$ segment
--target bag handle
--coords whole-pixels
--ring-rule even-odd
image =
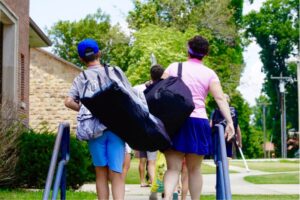
[[[177,74],[179,78],[182,78],[182,63],[180,63],[182,62],[178,63],[178,69]]]

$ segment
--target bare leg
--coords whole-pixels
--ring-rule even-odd
[[[148,160],[148,171],[151,184],[153,183],[155,174],[155,166],[156,160]]]
[[[109,169],[109,174],[111,182],[112,187],[112,191],[113,199],[116,200],[122,200],[124,199],[125,191],[125,183],[123,178],[123,174],[121,173],[114,172],[110,170]]]
[[[201,164],[204,156],[200,156],[195,154],[186,154],[186,163],[188,171],[188,185],[192,200],[199,200],[200,198],[202,187],[202,183]]]
[[[140,180],[141,186],[146,184],[145,179],[145,170],[146,160],[147,162],[146,158],[140,158],[139,166],[139,170]]]
[[[167,200],[171,200],[173,196],[173,193],[178,182],[179,176],[182,166],[182,162],[184,155],[183,153],[172,150],[169,150],[164,152],[166,157],[167,165],[167,170],[164,176],[164,191],[165,199]]]
[[[181,176],[182,193],[181,200],[186,200],[188,191],[188,172],[187,168],[186,163],[183,163],[182,167]]]
[[[96,185],[97,195],[99,200],[107,200],[109,197],[108,177],[108,168],[106,167],[95,167],[96,175]]]
[[[125,155],[125,159],[124,160],[122,174],[124,181],[125,181],[127,173],[130,167],[131,156],[130,153],[126,153]]]

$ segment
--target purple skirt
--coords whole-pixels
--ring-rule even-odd
[[[172,149],[184,153],[188,153],[200,155],[211,155],[212,153],[213,148],[212,143],[212,136],[211,129],[209,125],[209,121],[206,119],[189,117],[185,122],[179,131],[172,139],[173,145],[172,144]]]

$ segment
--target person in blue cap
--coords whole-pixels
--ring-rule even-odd
[[[96,186],[98,199],[109,199],[109,188],[108,181],[111,181],[113,199],[124,200],[125,186],[124,179],[122,176],[122,170],[125,153],[125,145],[124,141],[104,126],[103,131],[101,135],[95,138],[88,140],[88,146],[92,159],[96,174]],[[75,111],[79,111],[81,106],[80,97],[87,93],[92,94],[99,88],[98,79],[98,75],[104,85],[107,79],[104,67],[101,65],[99,60],[101,55],[97,42],[92,39],[85,39],[78,44],[78,53],[81,60],[86,66],[87,68],[84,72],[78,75],[74,80],[68,95],[65,100],[65,106]],[[127,80],[124,74],[120,68],[117,68],[121,75]],[[119,79],[111,71],[111,78],[114,79]],[[84,93],[85,84],[89,83],[87,89]],[[112,71],[112,67],[108,69]]]

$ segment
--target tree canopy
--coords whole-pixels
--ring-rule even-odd
[[[205,57],[204,64],[216,71],[221,81],[224,91],[230,95],[232,99],[232,104],[237,108],[239,115],[240,126],[242,130],[244,147],[245,152],[248,157],[259,157],[261,154],[261,141],[258,132],[252,129],[249,124],[251,111],[248,104],[244,101],[240,94],[236,89],[239,84],[240,77],[244,67],[242,53],[243,49],[241,43],[240,31],[243,19],[242,14],[243,0],[193,0],[189,1],[185,0],[177,0],[173,1],[169,0],[133,0],[134,6],[133,10],[129,12],[127,20],[130,28],[134,30],[133,34],[129,38],[123,33],[119,26],[112,26],[108,16],[99,9],[96,13],[88,15],[83,19],[78,21],[59,21],[50,29],[49,34],[54,42],[53,51],[61,57],[73,63],[82,66],[77,54],[76,49],[78,42],[85,38],[92,38],[96,39],[100,46],[105,61],[110,61],[111,64],[120,66],[126,73],[133,85],[142,83],[149,80],[150,60],[151,52],[156,56],[158,63],[166,67],[173,62],[186,60],[187,56],[187,40],[196,35],[200,35],[205,37],[210,43],[209,55]],[[208,109],[208,113],[217,106],[210,95],[207,100]],[[113,40],[110,46],[110,40]]]
[[[49,36],[53,42],[53,49],[54,53],[67,60],[79,66],[83,66],[78,56],[77,51],[77,44],[82,40],[86,38],[91,38],[95,39],[98,43],[101,50],[104,51],[103,59],[106,60],[110,59],[110,63],[120,66],[127,66],[128,59],[127,58],[127,54],[129,50],[129,38],[126,34],[122,32],[121,28],[117,25],[115,26],[111,26],[109,16],[101,11],[99,8],[96,13],[87,15],[85,18],[78,21],[59,21],[55,24],[51,28],[48,32]],[[108,54],[105,52],[109,49],[109,59],[107,56]],[[113,43],[110,45],[110,41]]]
[[[279,75],[296,77],[296,70],[295,63],[288,62],[288,59],[298,54],[299,26],[299,1],[291,0],[267,0],[262,6],[259,12],[252,12],[247,15],[244,20],[246,32],[246,37],[253,39],[257,42],[262,49],[260,55],[263,65],[263,71],[266,75],[263,91],[269,98],[272,103],[270,106],[270,114],[267,119],[267,124],[273,124],[272,130],[277,146],[280,147],[280,94],[278,86],[278,80],[271,79],[271,76],[281,76]],[[298,100],[295,92],[296,90],[296,83],[287,83],[286,88],[287,124],[287,128],[294,128],[298,129],[297,125],[298,113],[297,102]],[[275,120],[275,125],[272,121]]]

